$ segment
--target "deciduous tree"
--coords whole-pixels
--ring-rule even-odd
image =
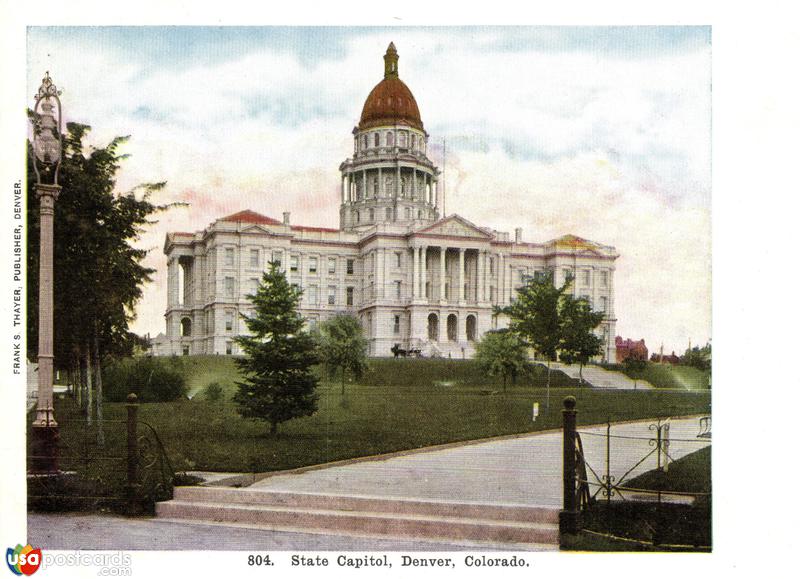
[[[342,314],[333,317],[321,324],[319,341],[321,359],[332,374],[339,370],[341,375],[341,392],[344,397],[346,376],[348,372],[355,378],[360,378],[367,367],[366,357],[368,344],[363,332],[361,324],[355,317]]]
[[[503,390],[506,390],[507,381],[509,377],[514,384],[518,375],[524,372],[529,363],[527,347],[524,341],[516,334],[506,329],[487,332],[476,346],[476,352],[475,359],[481,368],[489,374],[495,376],[502,376],[503,382]]]

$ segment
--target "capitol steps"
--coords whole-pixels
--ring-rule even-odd
[[[653,389],[652,383],[642,380],[633,380],[621,372],[607,370],[595,365],[588,365],[583,368],[582,376],[584,381],[596,388],[635,390],[640,390]],[[560,371],[574,379],[580,379],[580,367],[576,364],[570,365],[559,363],[551,363],[551,369]]]
[[[176,487],[173,500],[156,504],[156,513],[159,518],[189,522],[202,522],[310,533],[337,533],[354,535],[480,542],[546,545],[558,546],[558,509],[532,506],[449,502],[394,498],[314,494],[215,487]]]

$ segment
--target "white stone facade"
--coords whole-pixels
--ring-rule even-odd
[[[311,327],[340,312],[360,318],[373,356],[390,356],[394,344],[405,350],[420,350],[424,356],[472,357],[475,343],[486,331],[506,326],[507,320],[493,314],[495,306],[508,305],[525,277],[550,270],[559,285],[568,273],[575,275],[572,292],[588,298],[596,310],[604,310],[608,316],[598,330],[606,343],[602,359],[615,361],[614,264],[618,256],[615,249],[568,235],[542,244],[523,242],[520,228],[512,241],[508,234],[477,226],[457,214],[441,218],[440,172],[427,156],[428,134],[424,131],[413,96],[397,77],[397,57],[392,45],[386,55],[386,77],[369,96],[359,126],[354,129],[354,155],[341,164],[340,230],[292,225],[287,212],[281,221],[248,210],[222,218],[197,233],[168,233],[164,248],[168,261],[167,331],[158,351],[169,354],[240,354],[233,337],[247,331],[241,316],[250,312],[248,297],[271,261],[279,262],[289,281],[303,289],[301,311]],[[393,119],[391,110],[382,110],[393,99],[414,101]]]

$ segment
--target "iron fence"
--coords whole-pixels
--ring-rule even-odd
[[[126,404],[127,416],[125,420],[106,419],[101,421],[69,418],[60,418],[57,448],[58,472],[37,474],[33,466],[50,458],[36,455],[35,450],[28,448],[28,501],[31,508],[45,510],[68,510],[72,509],[93,510],[104,508],[126,511],[129,515],[153,512],[155,502],[172,498],[174,471],[156,430],[148,423],[137,418],[139,405],[135,395],[130,395]]]
[[[711,416],[696,417],[689,422],[685,419],[663,418],[657,419],[647,426],[647,434],[632,433],[629,426],[608,422],[603,430],[578,430],[575,425],[575,402],[573,398],[564,402],[564,507],[561,526],[562,534],[572,534],[587,528],[613,538],[629,540],[631,535],[645,535],[649,544],[661,545],[682,533],[691,547],[707,541],[710,546],[710,533],[701,529],[700,519],[710,520],[711,490],[697,490],[697,483],[687,476],[669,477],[670,466],[681,458],[711,445]],[[674,435],[676,421],[679,426],[679,435]]]

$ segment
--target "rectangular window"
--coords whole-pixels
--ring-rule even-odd
[[[347,259],[346,266],[346,271],[347,275],[353,275],[354,273],[354,259]]]
[[[233,331],[234,316],[234,312],[230,310],[225,310],[225,328],[227,332]]]
[[[225,277],[225,297],[233,297],[234,293],[235,279],[232,277]]]
[[[336,286],[328,286],[328,305],[335,305],[336,303]]]
[[[251,278],[250,280],[249,289],[249,293],[252,295],[256,294],[258,290],[260,284],[260,280],[257,278]]]
[[[397,299],[400,299],[402,294],[402,282],[398,280],[394,282],[395,286],[395,294]]]
[[[564,278],[565,282],[569,280],[574,279],[574,274],[571,268],[565,268],[563,274],[564,272]]]
[[[347,287],[346,290],[346,305],[349,306],[353,306],[354,304],[354,287]]]
[[[225,248],[225,261],[224,263],[225,267],[234,267],[234,248]]]
[[[315,306],[318,302],[318,289],[316,285],[310,285],[308,288],[308,303]]]
[[[250,268],[257,269],[260,267],[260,250],[255,248],[250,250]]]
[[[332,257],[328,259],[328,273],[331,274],[335,274],[336,272],[336,263],[337,259]]]
[[[232,355],[233,351],[233,342],[231,341],[226,341],[226,355]]]
[[[295,255],[292,255],[290,259],[290,270],[293,272],[297,272],[299,268],[299,257]]]
[[[489,271],[490,275],[494,275],[495,272],[494,269],[495,264],[494,259],[495,258],[491,257],[489,259]]]
[[[307,319],[307,323],[309,331],[314,331],[317,329],[318,325],[318,319],[315,317],[310,317]]]
[[[184,345],[182,348],[182,353],[184,356],[188,356],[190,353],[190,348],[188,345]]]
[[[399,334],[400,332],[400,315],[394,315],[394,325],[393,330],[394,334]]]
[[[399,269],[402,265],[402,253],[400,252],[395,252],[395,267]]]
[[[582,275],[582,285],[584,286],[588,286],[590,285],[591,275],[591,271],[589,270],[583,270]]]
[[[272,256],[272,262],[276,264],[279,269],[282,267],[282,252],[280,251],[273,251]]]
[[[605,312],[607,311],[607,297],[601,295],[600,300],[600,304],[599,302],[600,310],[598,311]]]
[[[607,287],[608,285],[608,272],[606,271],[601,271],[600,274],[600,283],[602,287]]]
[[[310,258],[309,259],[309,273],[316,273],[317,269],[318,261],[316,257],[312,257]]]

